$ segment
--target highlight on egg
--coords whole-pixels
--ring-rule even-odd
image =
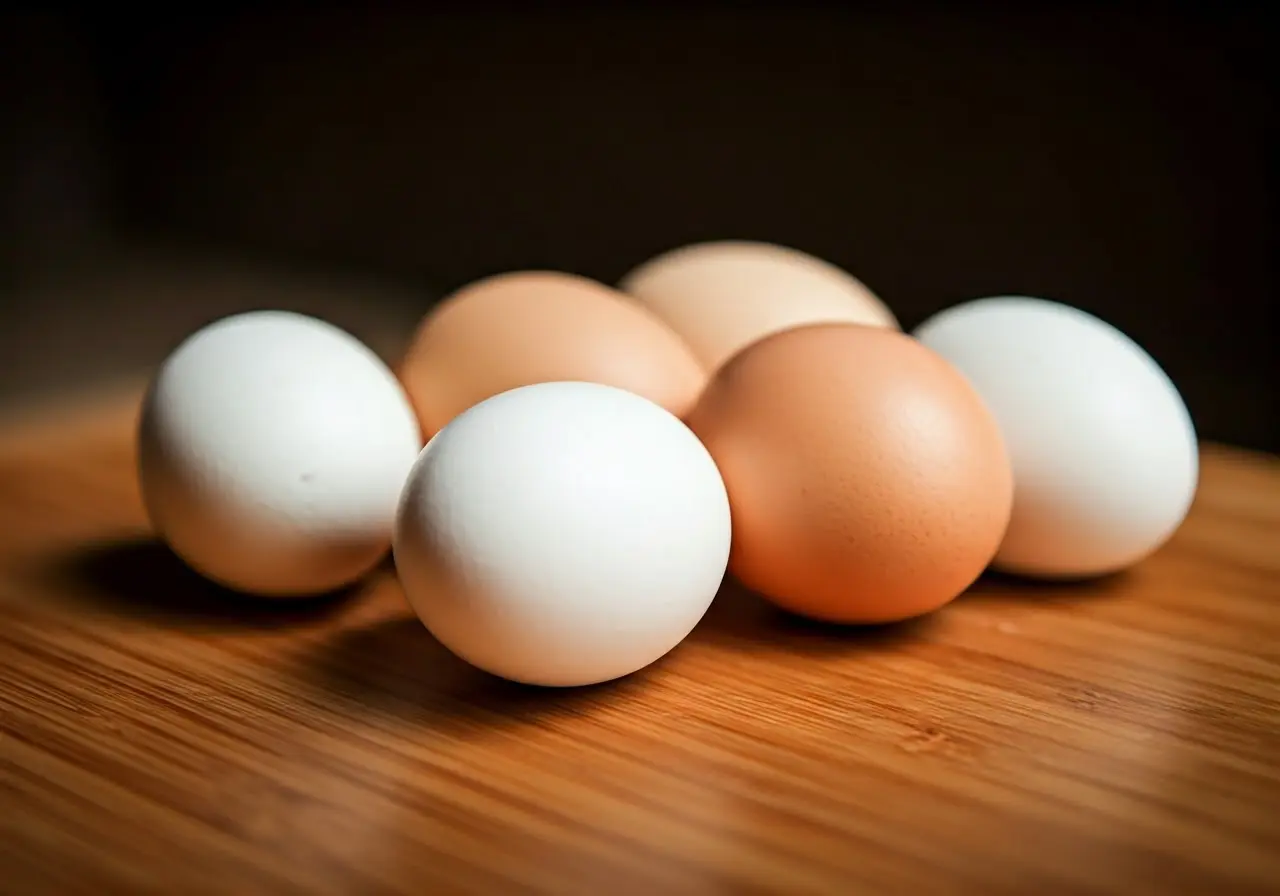
[[[728,491],[734,521],[730,569],[743,584],[790,611],[827,622],[880,623],[906,619],[936,610],[963,592],[986,568],[1003,537],[1013,502],[1013,474],[996,419],[962,374],[939,355],[898,330],[852,324],[817,324],[782,330],[746,347],[718,370],[687,420],[718,464]]]
[[[218,320],[186,338],[158,368],[145,398],[138,426],[138,469],[143,502],[156,533],[194,570],[230,588],[263,596],[285,597],[313,595],[349,585],[376,566],[389,550],[400,491],[422,445],[414,412],[393,373],[374,352],[343,330],[317,319],[284,311],[256,311]]]
[[[863,283],[835,265],[795,249],[756,241],[726,240],[699,243],[668,251],[636,267],[622,278],[618,287],[664,320],[687,342],[707,371],[714,371],[737,351],[772,333],[804,324],[844,322],[899,329],[898,321],[886,305]]]
[[[1149,354],[1121,331],[1087,312],[1056,302],[1021,295],[977,299],[940,312],[915,329],[915,336],[962,371],[997,418],[1012,460],[1016,490],[1011,522],[994,564],[1009,572],[1050,578],[1095,576],[1123,570],[1153,553],[1175,533],[1191,506],[1198,479],[1198,445],[1193,422],[1173,382]]]
[[[417,412],[425,435],[433,435],[460,413],[490,397],[520,386],[556,381],[584,381],[617,387],[648,399],[680,417],[689,410],[707,378],[688,346],[661,320],[614,289],[584,277],[553,271],[520,271],[488,277],[459,289],[425,316],[397,370]]]

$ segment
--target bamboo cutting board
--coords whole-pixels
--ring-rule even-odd
[[[412,617],[389,566],[347,596],[312,604],[246,604],[197,579],[148,537],[133,474],[132,432],[137,394],[0,425],[0,893],[42,893],[579,894],[1271,893],[1280,892],[1280,462],[1268,456],[1206,445],[1200,494],[1187,524],[1161,553],[1127,574],[1094,584],[1048,587],[989,578],[944,611],[913,624],[846,632],[788,619],[729,586],[689,640],[658,665],[613,685],[549,693],[495,681],[451,658]]]

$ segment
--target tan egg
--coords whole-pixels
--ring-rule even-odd
[[[724,365],[710,383],[687,421],[718,463],[730,496],[733,526],[730,568],[742,583],[795,613],[832,622],[871,623],[901,620],[929,612],[952,600],[974,581],[995,554],[1011,515],[1013,488],[1011,466],[997,424],[977,394],[948,362],[905,334],[887,329],[837,324],[792,328],[753,344]]]
[[[719,241],[695,244],[664,253],[632,270],[620,283],[620,288],[659,315],[689,344],[703,366],[712,371],[749,344],[772,333],[800,325],[833,322],[854,323],[900,329],[898,321],[884,303],[856,278],[831,264],[794,249],[751,241]]]
[[[516,387],[554,381],[587,381],[622,388],[651,400],[680,417],[688,411],[707,378],[687,346],[660,320],[610,287],[580,276],[556,272],[532,271],[500,274],[470,284],[445,299],[423,320],[398,370],[426,435],[433,435],[458,414],[487,398]]]

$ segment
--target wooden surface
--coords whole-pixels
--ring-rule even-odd
[[[1273,458],[1208,447],[1195,511],[1168,548],[1127,575],[1088,585],[1042,587],[991,579],[926,621],[875,631],[840,631],[788,620],[728,588],[690,639],[657,666],[616,684],[571,692],[544,692],[494,681],[452,659],[412,617],[389,569],[349,596],[309,606],[245,604],[194,578],[148,538],[132,472],[131,399],[0,427],[0,891],[6,894],[213,893],[672,893],[1280,893],[1280,464]]]

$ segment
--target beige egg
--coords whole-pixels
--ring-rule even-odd
[[[649,399],[680,417],[689,410],[707,377],[687,346],[659,318],[606,285],[577,275],[550,271],[526,271],[501,274],[472,283],[449,296],[423,319],[397,371],[418,415],[424,434],[430,437],[468,408],[498,393],[523,386],[556,381],[592,382],[624,389]]]
[[[899,323],[884,303],[856,278],[833,265],[798,250],[760,242],[742,241],[717,241],[690,245],[661,254],[632,270],[620,282],[619,288],[663,318],[687,343],[707,370],[714,371],[736,352],[770,334],[801,325],[821,323],[850,323],[900,329]]]

